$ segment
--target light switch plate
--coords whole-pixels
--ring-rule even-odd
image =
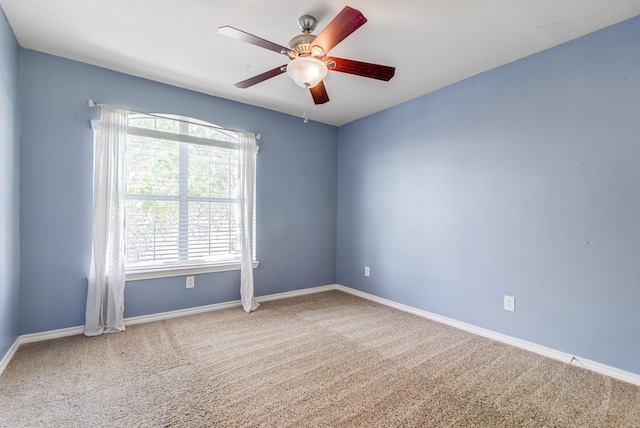
[[[506,295],[504,295],[504,310],[510,311],[513,312],[515,311],[515,297]]]

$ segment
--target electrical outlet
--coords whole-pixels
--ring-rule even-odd
[[[365,266],[364,271],[364,276],[366,277],[370,277],[370,268],[369,266]]]
[[[195,284],[195,281],[194,276],[189,276],[187,277],[186,278],[186,288],[194,288]]]
[[[505,310],[513,312],[515,311],[515,297],[511,296],[504,295],[504,310]]]

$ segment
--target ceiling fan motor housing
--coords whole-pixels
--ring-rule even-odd
[[[289,41],[289,47],[297,53],[297,56],[308,56],[312,55],[311,43],[315,40],[316,36],[309,33],[307,33],[296,36]]]

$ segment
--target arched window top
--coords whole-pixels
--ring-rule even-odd
[[[193,137],[230,142],[237,142],[237,132],[226,130],[219,126],[202,120],[175,115],[132,113],[129,116],[129,126],[132,127],[175,134],[187,135]]]

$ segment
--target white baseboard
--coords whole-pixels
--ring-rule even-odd
[[[484,337],[533,352],[548,357],[570,364],[576,365],[581,367],[607,376],[640,386],[640,374],[629,372],[594,361],[540,345],[480,327],[402,304],[367,293],[340,285],[336,285],[335,289],[390,307],[438,322]]]
[[[233,301],[196,307],[147,315],[125,318],[125,326],[138,324],[165,320],[173,318],[197,314],[207,312],[231,308],[240,306],[242,302],[238,301]]]
[[[256,297],[257,302],[265,302],[275,300],[277,300],[305,295],[334,290],[338,289],[338,284],[331,284],[329,285],[321,286],[280,293],[263,296]]]
[[[570,364],[576,365],[607,376],[640,386],[640,375],[540,345],[470,324],[402,304],[367,293],[337,284],[328,285],[256,297],[257,302],[264,302],[333,290],[337,290],[387,306],[457,328],[484,337],[523,349]],[[125,318],[125,325],[132,325],[163,320],[241,306],[241,302],[237,300],[228,302],[129,318]],[[11,347],[0,361],[0,376],[21,344],[34,342],[82,334],[84,330],[84,326],[77,326],[68,328],[19,336]]]
[[[23,335],[18,338],[19,344],[22,344],[36,342],[54,339],[82,334],[84,330],[84,326],[77,326],[73,327],[48,331]]]
[[[18,337],[11,346],[0,361],[0,375],[1,375],[15,354],[19,346],[19,337]]]
[[[172,311],[135,317],[125,318],[125,325],[133,325],[143,323],[159,321],[179,317],[191,315],[218,310],[242,306],[240,300],[226,302]],[[268,295],[262,296],[256,296],[255,298],[259,303],[269,301],[299,296],[337,289],[337,284],[328,285]]]

